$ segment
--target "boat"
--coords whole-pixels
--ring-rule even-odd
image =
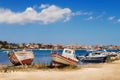
[[[34,53],[31,51],[21,50],[23,51],[10,51],[9,50],[8,55],[10,62],[14,64],[15,65],[30,65],[32,62],[34,58]]]
[[[105,62],[108,58],[108,53],[103,51],[91,51],[93,52],[89,52],[89,53],[85,55],[80,55],[76,57],[82,62],[89,63],[94,63]]]
[[[108,56],[109,55],[111,57],[115,57],[119,54],[116,52],[109,52]]]
[[[63,54],[61,54],[57,52],[52,52],[50,55],[52,59],[53,64],[56,66],[68,65],[77,66],[78,61],[80,61],[76,58],[75,53],[76,52],[72,49],[64,49],[62,53]]]

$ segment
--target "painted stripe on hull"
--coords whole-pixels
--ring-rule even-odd
[[[77,65],[77,63],[78,61],[73,60],[69,58],[67,58],[59,54],[53,54],[55,53],[51,54],[52,60],[56,63],[69,65]]]
[[[25,59],[27,60],[23,60],[21,61],[24,66],[26,64],[29,65],[32,63],[33,59]]]
[[[57,55],[65,59],[69,60],[73,62],[78,62],[78,60],[74,60],[63,56],[57,53],[58,54],[54,53],[51,53],[51,57],[52,55],[55,56],[53,55],[57,56]]]
[[[11,54],[11,56],[9,58],[11,63],[13,63],[14,65],[25,65],[26,64],[26,65],[30,65],[32,62],[34,58],[34,54],[33,53],[29,53],[29,55],[28,54],[26,59],[26,55],[24,59],[24,55],[22,59],[18,59],[19,56],[17,55],[18,52],[14,53]],[[24,53],[19,53],[19,54],[24,54]],[[16,55],[17,55],[17,56]],[[30,57],[29,57],[30,56]]]

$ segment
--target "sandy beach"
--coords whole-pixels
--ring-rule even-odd
[[[5,72],[0,72],[0,80],[120,80],[120,60],[110,63],[95,64],[91,64],[82,66],[81,67],[80,69],[70,70],[61,70],[57,69],[43,70],[26,71],[19,71],[11,72],[3,73]]]

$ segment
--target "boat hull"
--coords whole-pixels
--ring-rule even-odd
[[[58,65],[68,65],[77,66],[78,61],[65,57],[59,54],[53,53],[51,53],[51,57],[53,62],[54,63]]]
[[[107,56],[103,57],[87,57],[81,60],[82,62],[89,63],[101,63],[106,61],[107,60]]]
[[[33,52],[24,52],[20,51],[22,52],[15,52],[11,53],[11,55],[9,57],[11,63],[15,65],[30,65],[32,62],[34,58],[34,56]]]

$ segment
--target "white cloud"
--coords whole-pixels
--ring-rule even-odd
[[[94,13],[90,12],[86,12],[78,11],[74,13],[72,13],[73,16],[80,15],[92,15]]]
[[[50,6],[49,4],[41,4],[40,8],[42,9],[46,8]]]
[[[116,20],[120,23],[120,19]]]
[[[83,15],[92,15],[94,13],[92,12],[83,12]]]
[[[96,19],[102,19],[106,13],[107,12],[102,12],[101,14],[96,17]]]
[[[40,20],[44,22],[46,24],[47,23],[51,23],[57,21],[61,19],[68,20],[70,19],[70,16],[72,12],[69,8],[60,9],[62,8],[57,7],[54,5],[51,6],[41,11],[42,12],[38,15],[42,18]]]
[[[103,17],[103,15],[100,15],[95,18],[98,19],[99,19]]]
[[[88,20],[88,21],[93,19],[93,16],[88,17],[86,20]]]
[[[112,16],[108,18],[108,20],[112,20],[116,17],[114,16]]]
[[[41,7],[41,11],[39,12],[34,9],[35,8],[30,7],[26,8],[26,10],[22,12],[14,12],[8,9],[6,9],[0,8],[0,23],[7,23],[12,24],[16,23],[23,24],[28,23],[39,22],[44,24],[53,23],[59,20],[63,20],[64,22],[70,20],[71,15],[72,17],[72,13],[71,9],[67,8],[61,8],[54,5],[48,6],[42,4]]]

